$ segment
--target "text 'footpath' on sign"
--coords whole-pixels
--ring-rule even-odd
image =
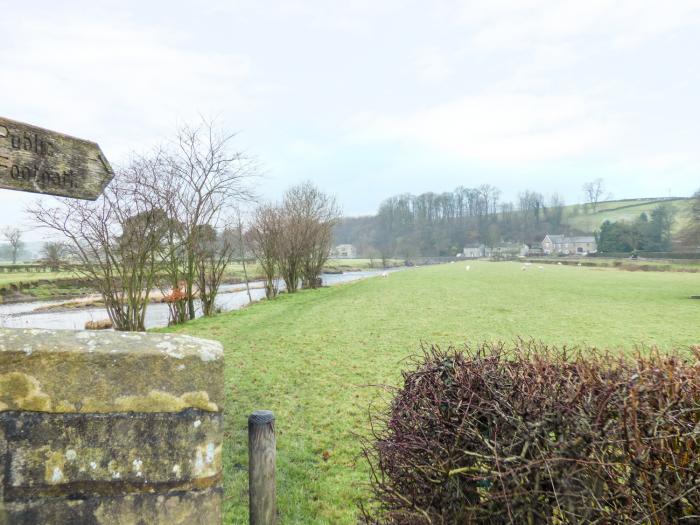
[[[0,117],[0,188],[83,199],[94,200],[100,195],[113,176],[113,171],[99,146],[95,143]]]

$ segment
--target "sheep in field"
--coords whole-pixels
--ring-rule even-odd
[[[383,272],[381,275],[381,277],[385,278],[388,277],[388,272]]]
[[[470,265],[467,265],[466,267],[466,271],[470,271]]]

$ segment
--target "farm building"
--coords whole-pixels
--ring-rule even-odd
[[[483,244],[473,243],[475,244],[469,244],[464,246],[462,254],[464,258],[478,258],[486,256],[487,247]]]
[[[542,242],[542,246],[543,252],[547,255],[553,254],[556,255],[582,254],[595,253],[597,250],[597,244],[594,236],[577,236],[553,235],[547,234]]]
[[[490,253],[491,256],[523,256],[527,255],[529,248],[526,244],[518,242],[502,242],[497,244],[491,248]]]
[[[465,246],[462,253],[465,258],[473,258],[497,256],[517,256],[526,255],[529,249],[528,246],[522,243],[512,242],[503,242],[495,244],[493,247],[489,247],[483,244],[470,244]]]
[[[342,258],[357,258],[357,251],[354,245],[350,244],[342,244],[335,246],[331,252],[331,257]]]

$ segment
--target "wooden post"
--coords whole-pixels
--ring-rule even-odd
[[[275,466],[276,459],[275,420],[272,411],[262,410],[253,412],[248,419],[249,453],[249,505],[250,525],[277,525]]]

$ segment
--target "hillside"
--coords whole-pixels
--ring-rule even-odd
[[[376,216],[347,217],[340,221],[334,231],[335,244],[354,244],[362,254],[386,252],[391,256],[409,257],[413,255],[450,255],[459,252],[467,242],[485,242],[490,239],[520,240],[530,245],[539,243],[546,233],[581,234],[591,234],[600,228],[603,222],[633,221],[643,213],[651,214],[653,210],[661,204],[668,204],[676,210],[675,221],[672,228],[673,236],[685,227],[689,219],[692,199],[679,197],[612,200],[599,203],[595,213],[590,205],[580,203],[566,206],[559,209],[547,207],[544,202],[523,212],[513,207],[510,212],[503,213],[503,208],[491,202],[491,212],[480,218],[470,215],[471,210],[464,210],[460,215],[455,208],[466,201],[456,193],[450,194],[425,194],[418,196],[404,195],[387,200]],[[533,212],[539,209],[539,220],[533,220]],[[477,190],[469,190],[472,194],[483,195]]]
[[[662,203],[671,204],[677,211],[675,224],[673,229],[675,233],[684,227],[686,222],[692,199],[686,198],[646,198],[642,199],[631,199],[601,202],[598,206],[598,210],[594,212],[582,204],[565,206],[563,222],[571,228],[585,232],[594,232],[606,219],[612,222],[621,221],[631,221],[637,218],[643,212],[650,214],[653,209]]]

